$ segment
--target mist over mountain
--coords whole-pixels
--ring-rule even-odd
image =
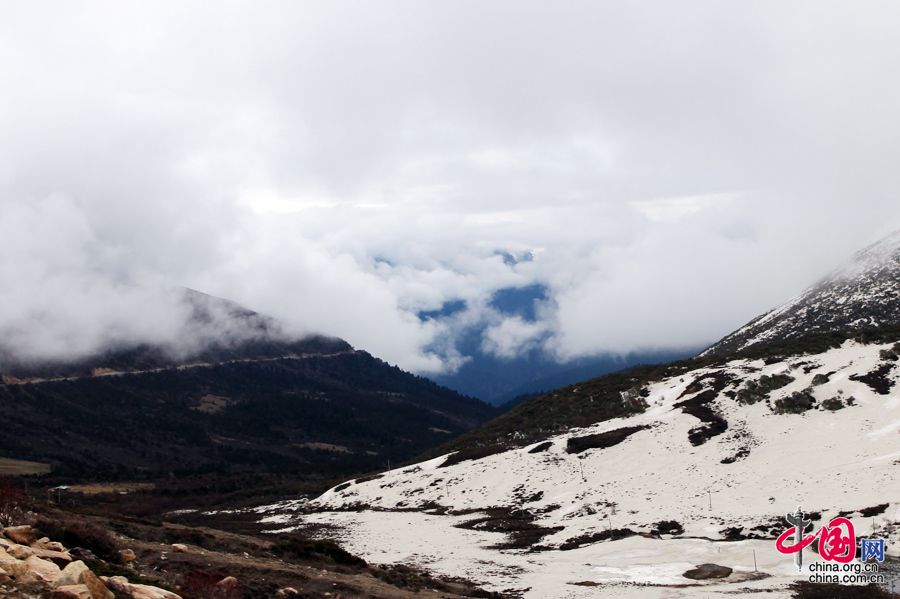
[[[460,392],[497,405],[519,398],[636,365],[666,362],[692,355],[697,350],[657,350],[647,349],[620,354],[609,353],[575,358],[566,358],[555,355],[547,346],[553,332],[542,319],[542,315],[552,309],[552,291],[544,285],[533,284],[520,287],[503,288],[494,292],[482,314],[488,314],[486,318],[471,318],[467,302],[460,300],[446,302],[440,310],[420,312],[419,317],[426,320],[449,321],[451,333],[443,343],[451,344],[460,364],[449,372],[429,376],[437,382]],[[505,260],[511,262],[516,259],[508,255]]]
[[[884,238],[855,254],[850,262],[790,300],[758,317],[705,350],[704,354],[725,354],[768,343],[782,342],[817,333],[851,332],[900,325],[900,230]]]

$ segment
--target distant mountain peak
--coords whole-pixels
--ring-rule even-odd
[[[706,350],[703,355],[731,353],[761,344],[786,340],[812,334],[856,331],[900,324],[900,230],[895,232],[856,253],[847,265],[835,271],[794,298],[762,315],[727,336]]]

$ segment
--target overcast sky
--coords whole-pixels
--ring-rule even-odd
[[[163,340],[176,334],[183,314],[164,291],[181,284],[226,297],[284,320],[290,330],[331,333],[405,368],[426,372],[452,367],[458,357],[442,341],[461,320],[422,322],[415,314],[456,298],[469,301],[468,321],[490,320],[484,347],[506,356],[540,338],[550,354],[563,358],[600,352],[696,345],[713,340],[796,293],[859,248],[900,226],[900,4],[893,2],[699,2],[517,2],[411,0],[407,2],[116,2],[0,2],[0,326],[5,342],[24,355],[61,356],[124,340]],[[551,289],[536,324],[487,314],[490,294],[497,289],[540,282]],[[535,259],[507,265],[498,250]]]

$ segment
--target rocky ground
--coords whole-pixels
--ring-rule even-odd
[[[18,515],[19,525],[0,530],[0,597],[22,599],[247,599],[279,597],[383,598],[422,598],[503,597],[498,594],[485,592],[464,580],[440,579],[413,568],[371,566],[331,542],[310,540],[302,535],[282,535],[271,537],[227,532],[213,528],[170,523],[165,521],[65,510],[49,505],[38,505]]]

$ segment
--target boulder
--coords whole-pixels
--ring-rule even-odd
[[[135,561],[136,557],[135,552],[131,549],[123,549],[118,551],[118,555],[121,562],[126,564]]]
[[[215,586],[220,589],[226,592],[226,593],[234,589],[240,585],[239,581],[235,577],[229,576],[224,578],[217,582]]]
[[[693,569],[688,571],[683,574],[684,577],[695,580],[700,580],[726,578],[732,574],[733,569],[728,567],[718,565],[716,564],[708,563],[697,566]]]
[[[88,567],[84,562],[79,560],[70,563],[60,572],[59,576],[55,579],[53,584],[56,586],[66,586],[82,584],[82,579],[84,572],[88,572],[90,571]]]
[[[22,545],[14,544],[7,549],[7,553],[13,557],[20,560],[24,560],[34,555],[34,551],[32,548]]]
[[[23,525],[21,526],[17,526],[4,528],[2,532],[9,539],[21,545],[29,545],[39,539],[34,528],[28,525]]]
[[[81,561],[76,561],[67,565],[53,582],[54,586],[60,587],[82,585],[88,588],[91,599],[113,599],[114,595],[110,592],[102,581]]]
[[[157,587],[145,585],[129,583],[126,578],[119,576],[111,577],[100,577],[106,583],[107,587],[116,593],[121,594],[131,599],[183,599],[178,595]]]
[[[45,560],[33,555],[24,561],[26,572],[25,578],[29,581],[34,580],[47,583],[52,583],[58,577],[61,572],[60,568],[55,563]]]
[[[73,561],[71,555],[67,552],[54,551],[45,549],[33,548],[29,548],[33,552],[33,556],[56,563],[59,567],[64,567]]]
[[[2,572],[9,576],[17,578],[23,575],[26,571],[25,563],[8,554],[3,548],[0,548],[0,572]]]
[[[31,548],[60,552],[66,552],[66,549],[61,543],[53,541],[46,537],[44,537],[31,544]]]
[[[0,568],[6,563],[18,563],[19,559],[7,552],[8,551],[0,546]]]
[[[174,543],[176,544],[172,544],[172,549],[174,552],[183,553],[189,553],[190,551],[189,547],[187,545],[179,543]]]
[[[291,587],[280,588],[276,593],[276,597],[280,599],[286,599],[292,597],[297,597],[300,593],[295,588]]]
[[[69,555],[73,558],[79,560],[96,561],[99,559],[93,552],[88,549],[77,547],[68,551]]]
[[[90,590],[86,585],[80,584],[74,585],[66,585],[55,588],[50,595],[50,599],[92,599],[92,595]]]

